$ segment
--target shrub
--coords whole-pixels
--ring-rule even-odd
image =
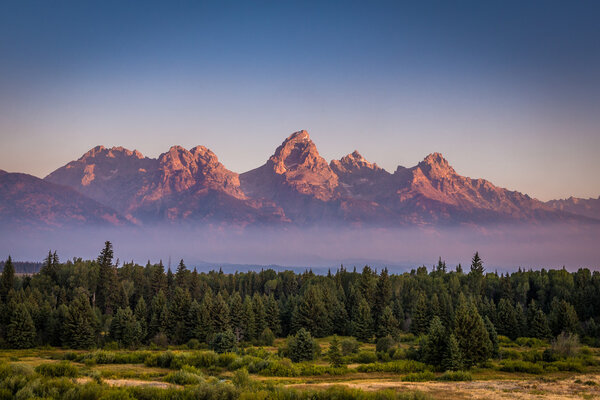
[[[224,332],[217,333],[211,343],[211,347],[215,352],[220,353],[231,352],[235,350],[237,343],[236,337],[231,330],[228,330]]]
[[[465,371],[445,371],[440,377],[436,378],[441,381],[470,381],[473,379],[471,374],[469,372]]]
[[[353,361],[362,364],[373,363],[377,361],[377,355],[372,351],[362,350],[364,351],[361,351],[353,357]]]
[[[285,359],[281,360],[272,360],[267,363],[266,367],[258,372],[262,375],[270,376],[287,377],[292,377],[299,376],[300,374],[299,368],[294,365],[289,359]]]
[[[388,353],[396,344],[394,339],[389,335],[378,339],[378,340],[376,344],[376,352],[378,353],[382,352],[384,353]]]
[[[196,385],[202,383],[204,379],[201,374],[196,371],[192,373],[193,370],[182,369],[176,372],[169,373],[165,378],[165,381],[171,383],[181,385]]]
[[[531,347],[542,347],[548,344],[547,343],[547,342],[537,338],[525,337],[518,337],[515,342],[520,346]]]
[[[543,367],[539,364],[518,360],[514,361],[512,360],[503,361],[499,369],[500,371],[509,372],[517,372],[535,374],[542,374],[544,371]]]
[[[533,363],[543,361],[543,352],[534,350],[530,350],[532,351],[523,352],[522,354],[522,358],[524,361],[535,362]]]
[[[424,371],[422,372],[410,373],[406,375],[401,378],[402,381],[413,382],[418,382],[429,381],[435,379],[435,375],[433,372],[429,371]]]
[[[312,360],[316,357],[318,344],[314,340],[311,335],[306,329],[303,328],[298,331],[296,335],[288,339],[287,348],[287,354],[291,360],[295,362]]]
[[[521,355],[517,350],[511,349],[505,349],[500,352],[500,358],[502,359],[513,360],[517,360],[521,359]]]
[[[67,361],[60,362],[48,363],[38,365],[34,370],[41,375],[49,377],[75,377],[79,375],[79,371],[77,367]]]
[[[553,362],[549,365],[558,369],[556,370],[563,371],[584,372],[585,368],[581,361],[577,360],[569,359],[571,360],[557,361]]]
[[[272,346],[274,342],[275,338],[275,336],[271,330],[268,327],[263,330],[259,338],[260,345],[261,344],[265,346]]]
[[[570,357],[576,355],[578,352],[580,344],[578,336],[575,334],[562,332],[552,343],[551,348],[554,353],[563,357]]]
[[[168,346],[169,342],[167,336],[163,333],[158,333],[151,339],[151,343],[155,345],[156,347],[161,348],[165,348]]]
[[[186,345],[188,349],[195,350],[199,348],[200,347],[200,343],[198,339],[192,338],[187,343],[187,345]]]
[[[384,363],[378,363],[364,364],[357,367],[357,371],[362,372],[388,372],[399,373],[422,372],[427,370],[427,365],[423,363],[417,361],[411,360],[401,360]]]
[[[232,382],[236,387],[241,388],[250,386],[252,382],[249,375],[248,371],[246,368],[243,368],[239,369],[234,373],[232,378]]]
[[[356,353],[358,352],[360,344],[359,343],[354,337],[350,337],[350,338],[343,339],[341,342],[341,350],[343,355],[345,356]]]

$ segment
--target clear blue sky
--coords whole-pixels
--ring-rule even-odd
[[[227,167],[239,173],[261,165],[290,132],[307,128],[325,159],[338,158],[356,149],[391,172],[399,165],[412,166],[430,152],[441,151],[460,174],[482,178],[545,200],[572,195],[581,197],[600,196],[600,1],[475,1],[361,2],[217,1],[213,2],[51,1],[3,0],[0,5],[0,168],[43,176],[98,144],[121,145],[154,157],[175,144],[191,147],[200,144],[210,147]]]

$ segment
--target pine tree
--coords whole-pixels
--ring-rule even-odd
[[[354,322],[354,334],[360,341],[367,342],[371,341],[374,333],[373,330],[373,322],[370,308],[367,301],[362,297],[358,306],[358,313]]]
[[[108,314],[112,314],[113,309],[115,306],[117,294],[115,290],[118,286],[118,281],[116,268],[113,264],[113,250],[111,241],[106,241],[104,249],[101,252],[97,260],[99,267],[99,273],[96,303],[102,311]]]
[[[457,371],[463,369],[464,362],[462,354],[455,336],[452,333],[448,338],[446,352],[442,361],[442,369],[444,370]]]
[[[236,340],[239,341],[242,339],[243,325],[242,326],[243,316],[243,305],[241,297],[238,291],[235,291],[230,297],[228,301],[229,314],[230,320],[230,324],[232,331],[236,336]]]
[[[490,319],[486,316],[485,315],[484,320],[485,327],[488,333],[491,344],[491,356],[496,357],[499,355],[499,344],[498,335],[496,330],[493,324]]]
[[[160,333],[166,334],[166,330],[167,328],[165,319],[167,307],[167,300],[164,293],[161,289],[156,296],[153,297],[151,305],[151,312],[150,323],[148,331],[148,336],[151,338]]]
[[[271,294],[268,298],[266,304],[266,319],[267,325],[272,332],[275,336],[280,335],[281,331],[280,313],[278,304],[273,295]]]
[[[7,340],[10,346],[17,349],[30,348],[35,345],[36,335],[37,335],[35,325],[25,304],[15,304],[11,302],[9,306],[13,309],[9,324],[7,328]]]
[[[379,323],[377,326],[376,337],[380,338],[388,335],[394,337],[398,334],[399,328],[399,324],[390,307],[386,306],[381,314]]]
[[[97,323],[95,315],[90,305],[88,297],[85,293],[80,292],[77,296],[71,303],[69,307],[69,312],[65,324],[68,347],[79,349],[87,349],[93,347],[96,342],[96,329]]]
[[[375,325],[377,327],[380,323],[380,319],[385,307],[390,303],[392,295],[392,290],[387,268],[384,268],[381,273],[377,281],[374,294],[374,304],[372,312]]]
[[[427,330],[429,325],[428,310],[427,301],[426,303],[425,295],[421,292],[419,294],[413,307],[411,322],[411,331],[415,334],[419,335],[425,333]]]
[[[293,313],[292,322],[295,329],[305,328],[310,332],[317,337],[322,337],[327,335],[331,330],[331,322],[328,315],[327,310],[323,301],[322,291],[317,286],[313,285],[308,288],[300,299]]]
[[[134,314],[136,319],[140,326],[140,340],[143,341],[147,338],[148,334],[148,313],[146,303],[143,296],[141,296],[138,301],[135,307]]]
[[[252,302],[249,296],[246,296],[244,300],[243,306],[242,321],[241,323],[243,331],[242,332],[242,339],[248,341],[255,339],[256,326],[255,321],[254,311],[253,307]]]
[[[267,320],[265,308],[264,303],[261,296],[260,296],[256,292],[253,297],[253,307],[255,319],[255,337],[259,337],[262,332],[267,326]]]
[[[517,332],[518,326],[517,316],[515,310],[512,305],[507,299],[503,298],[498,304],[497,311],[497,326],[499,334],[507,336],[513,340],[517,338],[518,334]]]
[[[337,336],[334,336],[330,343],[329,350],[328,348],[327,356],[330,362],[330,365],[335,368],[343,366],[341,351],[340,350],[340,344]]]
[[[440,370],[443,361],[447,352],[447,340],[446,331],[439,317],[435,316],[431,321],[429,329],[422,347],[423,361],[434,366]]]
[[[545,339],[551,337],[551,332],[549,327],[548,320],[546,316],[543,311],[536,307],[536,308],[529,322],[529,336],[540,339]]]
[[[483,266],[483,262],[480,257],[478,252],[476,252],[473,257],[470,271],[469,276],[472,293],[476,296],[480,295],[482,288],[483,278],[485,270]]]
[[[138,344],[140,342],[142,331],[139,323],[136,319],[133,313],[129,307],[124,309],[119,307],[111,323],[110,334],[111,338],[119,343],[122,347],[131,347]]]
[[[579,320],[576,312],[573,306],[568,302],[564,300],[558,300],[558,298],[554,298],[551,304],[551,307],[549,319],[550,328],[555,336],[563,332],[572,333],[578,333],[579,329]]]
[[[236,345],[236,340],[235,336],[232,331],[229,329],[225,331],[217,333],[214,338],[211,342],[211,347],[215,352],[220,353],[231,352],[235,351]]]
[[[11,256],[8,256],[8,258],[4,265],[4,269],[0,278],[0,299],[6,302],[9,291],[14,288],[14,280],[15,270],[12,261]]]
[[[177,344],[181,344],[186,342],[191,338],[186,325],[186,318],[188,317],[191,300],[189,293],[185,290],[179,287],[176,287],[173,293],[172,299],[169,305],[169,316],[170,320],[168,333],[171,341]]]
[[[185,289],[187,289],[189,280],[188,278],[190,273],[188,269],[186,267],[183,259],[181,259],[176,271],[175,278],[175,284],[179,287]]]
[[[463,357],[464,366],[468,368],[476,364],[483,362],[488,359],[491,352],[492,345],[484,323],[475,306],[470,300],[468,303],[461,293],[455,316],[454,328],[454,334],[457,340],[459,348]]]
[[[211,310],[211,316],[212,324],[215,333],[224,332],[230,329],[229,309],[221,294],[222,293],[218,293],[214,300]],[[264,316],[264,308],[263,310],[263,318]]]
[[[289,355],[291,360],[295,362],[305,361],[309,361],[315,359],[315,343],[309,331],[304,328],[301,328],[294,337],[292,337],[288,344]]]

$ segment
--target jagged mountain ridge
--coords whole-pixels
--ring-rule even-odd
[[[130,223],[116,211],[102,204],[79,193],[71,188],[49,182],[27,174],[17,173],[10,173],[0,169],[0,220],[3,226],[17,227],[22,226],[30,226],[38,228],[54,228],[68,225],[73,226],[81,226],[89,224],[104,226],[124,226]]]
[[[120,147],[106,148],[99,146],[48,175],[44,180],[68,186],[101,203],[110,205],[133,221],[140,223],[163,221],[207,221],[240,225],[257,224],[295,224],[344,223],[362,225],[398,226],[407,225],[508,222],[582,221],[586,218],[563,211],[521,193],[500,188],[483,179],[474,179],[460,176],[440,153],[432,153],[412,168],[399,167],[391,173],[368,161],[357,151],[329,163],[322,157],[307,131],[298,131],[287,137],[263,166],[241,174],[228,170],[209,149],[200,145],[190,150],[175,146],[155,159],[144,157],[141,153]]]
[[[591,218],[600,219],[600,196],[597,198],[590,198],[586,199],[580,198],[570,197],[566,199],[552,200],[546,202],[546,204],[556,209],[557,209],[575,214],[586,216]]]

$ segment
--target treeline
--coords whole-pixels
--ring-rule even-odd
[[[468,366],[483,360],[497,351],[497,334],[514,339],[518,337],[551,338],[563,332],[575,333],[591,344],[597,344],[600,334],[600,273],[586,269],[571,273],[565,270],[518,271],[511,274],[485,273],[482,260],[476,252],[468,272],[459,265],[450,271],[442,260],[430,271],[423,267],[398,275],[389,275],[385,268],[379,273],[366,266],[360,271],[348,271],[343,267],[325,276],[316,275],[309,270],[300,274],[289,271],[277,272],[273,270],[228,274],[218,271],[203,273],[188,270],[182,259],[175,271],[166,271],[161,263],[143,266],[132,263],[119,264],[114,262],[112,244],[108,241],[96,261],[77,259],[61,263],[56,253],[49,253],[38,274],[16,277],[10,256],[0,278],[0,338],[4,347],[17,348],[47,345],[75,348],[92,348],[112,342],[127,348],[154,343],[158,346],[205,343],[224,350],[237,343],[272,343],[273,338],[294,335],[303,328],[316,338],[336,334],[371,341],[384,337],[395,337],[402,332],[427,335],[422,345],[429,363],[454,362],[448,355],[453,351],[461,354],[461,362]]]

